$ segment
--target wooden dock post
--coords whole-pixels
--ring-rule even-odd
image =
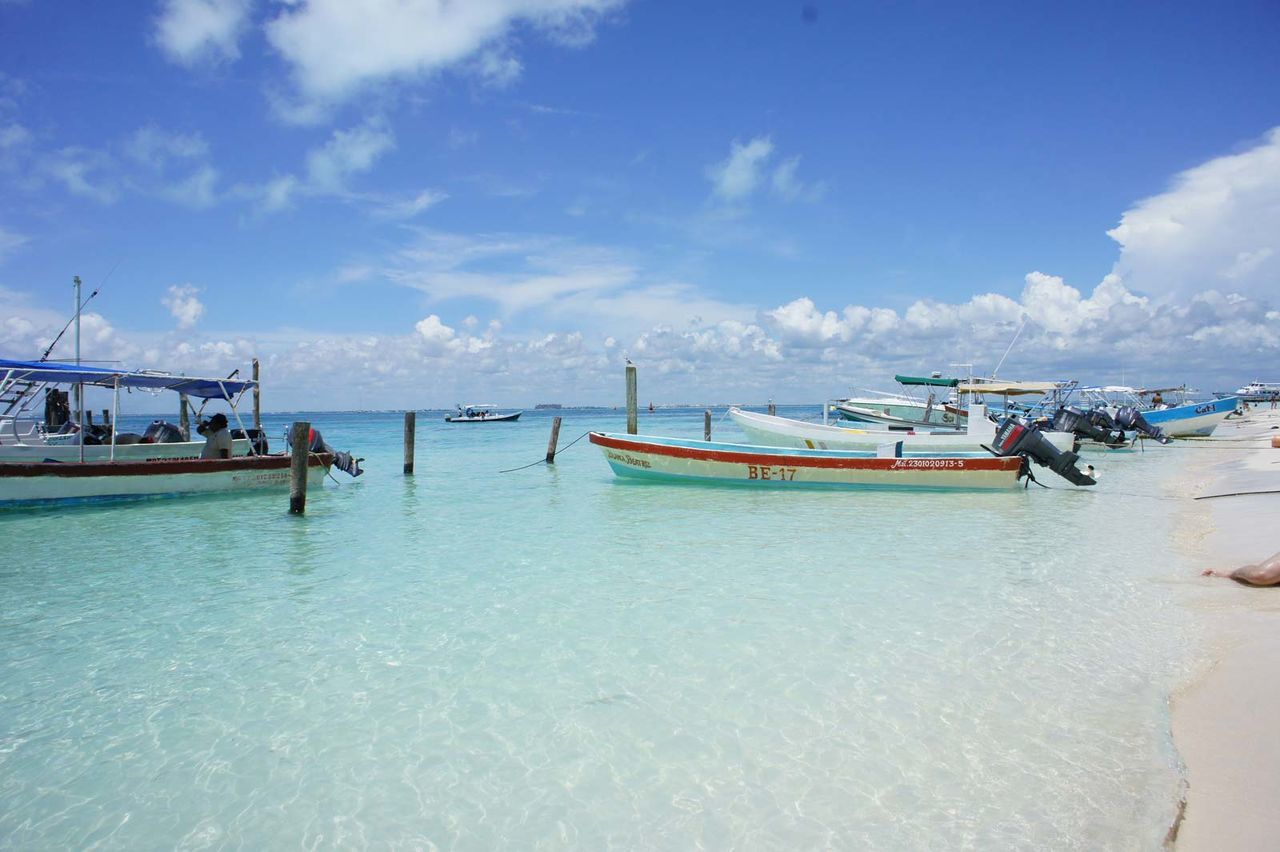
[[[628,361],[626,368],[626,396],[627,418],[627,433],[633,435],[638,434],[637,403],[637,377],[636,366]]]
[[[710,409],[704,410],[704,441],[711,441],[712,417],[712,413]]]
[[[403,471],[404,475],[412,475],[414,471],[415,437],[416,429],[416,411],[406,411],[404,417],[404,456]]]
[[[294,514],[304,514],[305,510],[310,440],[310,422],[298,421],[292,424],[290,441],[291,447],[290,498],[289,513]]]
[[[768,414],[771,416],[776,416],[776,406],[770,398],[768,405]]]
[[[255,358],[252,361],[252,379],[254,383],[253,394],[253,428],[257,430],[261,430],[260,389],[259,381],[260,373],[259,359]]]
[[[180,411],[179,426],[185,440],[191,440],[191,432],[189,416],[189,399],[185,393],[179,393]]]
[[[546,457],[546,464],[554,464],[555,455],[557,450],[558,438],[562,418],[556,415],[553,420]]]
[[[105,407],[102,411],[102,418],[104,426],[111,426],[110,409],[105,409]]]

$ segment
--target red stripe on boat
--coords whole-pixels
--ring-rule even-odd
[[[816,457],[753,453],[749,451],[731,451],[663,445],[610,437],[593,431],[588,438],[592,443],[608,448],[685,459],[731,463],[818,468],[851,469],[882,469],[903,468],[902,462],[935,458],[931,456],[915,456],[903,458],[850,458],[823,456]],[[958,466],[943,468],[918,467],[923,470],[956,471],[999,471],[1014,470],[1021,466],[1021,457],[992,457],[986,458],[946,458],[963,463]]]

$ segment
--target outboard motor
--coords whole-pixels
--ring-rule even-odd
[[[269,444],[267,436],[264,430],[254,428],[244,429],[231,429],[231,436],[233,439],[250,439],[253,455],[266,455],[269,451]]]
[[[180,427],[162,420],[154,420],[145,430],[139,443],[180,443],[186,441]]]
[[[1136,409],[1130,406],[1125,406],[1118,410],[1115,417],[1115,421],[1123,429],[1136,431],[1140,434],[1154,439],[1162,444],[1167,444],[1172,440],[1163,434],[1162,430],[1149,424]]]
[[[364,459],[353,457],[350,453],[336,450],[325,442],[319,430],[313,427],[309,431],[309,451],[316,453],[327,453],[334,456],[334,466],[353,477],[359,477],[363,472],[359,465]],[[286,427],[284,437],[287,450],[291,452],[291,427]]]
[[[1060,407],[1055,413],[1052,423],[1053,430],[1073,433],[1080,437],[1088,438],[1109,446],[1119,446],[1126,443],[1123,432],[1107,426],[1111,419],[1105,413],[1099,410],[1087,412],[1075,407]]]
[[[1009,456],[1020,455],[1050,469],[1077,486],[1088,486],[1096,484],[1096,480],[1075,466],[1080,457],[1075,453],[1059,451],[1037,430],[1014,417],[1006,417],[998,426],[991,450],[996,456]]]

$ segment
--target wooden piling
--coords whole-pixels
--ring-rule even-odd
[[[711,441],[712,419],[712,411],[708,409],[704,411],[704,441]]]
[[[191,432],[189,416],[189,411],[190,405],[188,397],[185,393],[179,393],[180,411],[180,415],[179,426],[185,440],[191,440]]]
[[[107,426],[111,425],[110,413],[110,409],[103,408],[102,411],[102,416],[103,424]]]
[[[403,471],[404,475],[412,475],[414,471],[415,437],[416,429],[416,411],[406,411],[404,417],[404,454]]]
[[[768,405],[768,414],[771,416],[776,416],[776,406],[770,398]]]
[[[85,427],[93,427],[94,423],[92,410],[84,410],[85,422]]]
[[[290,501],[289,510],[291,514],[304,514],[305,510],[310,440],[310,422],[298,421],[292,425],[291,436]]]
[[[561,417],[556,415],[553,419],[546,457],[546,464],[554,464],[558,441],[558,437],[561,425]]]
[[[253,429],[261,430],[260,389],[259,383],[260,373],[260,367],[258,358],[252,359],[252,379],[254,383],[253,394]]]
[[[637,374],[635,365],[628,362],[625,373],[626,378],[627,433],[633,435],[638,434],[637,387]]]

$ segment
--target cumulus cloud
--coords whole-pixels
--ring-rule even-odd
[[[181,284],[168,287],[168,295],[163,298],[162,302],[168,309],[178,324],[178,328],[185,329],[192,328],[203,314],[205,307],[198,297],[201,289],[191,284]]]
[[[266,38],[290,67],[301,108],[294,114],[301,119],[316,118],[316,109],[343,102],[367,87],[398,81],[420,80],[448,69],[467,70],[492,84],[509,85],[520,73],[520,63],[513,53],[512,31],[523,25],[566,47],[589,43],[602,16],[622,4],[622,0],[471,0],[465,3],[443,3],[431,0],[304,0],[287,4],[266,26]]]
[[[1187,298],[1193,293],[1216,286],[1259,297],[1275,294],[1280,272],[1280,172],[1280,127],[1268,132],[1261,141],[1240,153],[1216,158],[1176,175],[1167,191],[1141,201],[1123,214],[1119,224],[1107,233],[1122,247],[1114,270],[1131,288],[1153,294]]]
[[[711,182],[714,196],[722,201],[731,202],[743,201],[763,186],[767,186],[775,196],[785,201],[817,201],[826,192],[823,182],[805,183],[797,175],[801,160],[799,155],[789,157],[773,168],[770,177],[769,164],[776,149],[770,136],[758,136],[744,144],[736,140],[731,143],[729,156],[725,159],[706,168],[706,175]]]
[[[239,40],[247,28],[250,6],[249,0],[165,0],[155,24],[154,38],[156,43],[172,61],[189,67],[212,61],[229,61],[239,58]]]
[[[737,201],[751,194],[760,182],[763,165],[773,153],[774,147],[770,137],[756,137],[744,144],[736,140],[731,143],[731,149],[728,159],[707,168],[707,176],[712,182],[714,195],[726,201]]]

